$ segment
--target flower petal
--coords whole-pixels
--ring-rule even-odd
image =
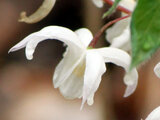
[[[130,38],[130,34],[129,25],[123,32],[122,34],[118,36],[113,39],[111,44],[110,47],[114,47],[122,49],[126,51],[130,51],[131,49],[130,41],[131,43]]]
[[[125,47],[125,44],[129,44],[130,46],[129,42],[130,44],[130,31],[129,26],[130,18],[125,18],[127,19],[124,19],[114,24],[112,28],[111,26],[106,32],[106,40],[110,43],[112,47],[123,48],[125,49],[126,45]]]
[[[10,49],[9,52],[13,52],[25,47],[26,45],[29,47],[26,49],[35,49],[35,48],[39,42],[40,42],[47,39],[57,39],[63,42],[68,45],[68,46],[72,48],[77,49],[77,47],[79,48],[83,48],[84,46],[80,41],[78,37],[74,32],[67,28],[58,26],[49,26],[44,28],[38,32],[33,33],[28,36],[21,41]],[[31,53],[31,57],[32,55],[34,51],[35,50],[31,50],[32,51]],[[30,43],[27,45],[28,41]]]
[[[82,109],[85,102],[87,99],[87,101],[90,105],[93,104],[93,98],[94,94],[97,90],[101,81],[101,78],[103,74],[106,70],[105,63],[103,59],[96,51],[92,50],[88,50],[86,56],[86,67],[84,77],[84,78],[83,95],[82,93],[83,98],[81,108]]]
[[[110,62],[115,64],[124,68],[127,73],[126,74],[124,78],[124,82],[127,86],[127,88],[125,92],[124,97],[126,97],[132,94],[135,90],[137,86],[138,78],[138,74],[136,69],[135,68],[130,72],[128,72],[129,67],[130,65],[131,59],[132,58],[128,55],[129,54],[124,51],[116,48],[109,47],[107,48],[103,48],[95,50],[104,57],[105,62],[109,63]]]
[[[59,40],[63,42],[68,45],[71,50],[73,53],[73,55],[76,51],[76,54],[79,54],[83,52],[85,48],[84,47],[79,40],[79,39],[75,33],[69,29],[64,27],[54,26],[49,26],[44,28],[38,32],[32,34],[25,38],[24,40],[27,39],[29,39],[27,44],[26,47],[26,55],[27,59],[31,59],[33,58],[33,54],[35,50],[35,49],[39,42],[46,40],[46,39]],[[80,55],[75,55],[78,56]]]
[[[160,61],[154,68],[154,73],[155,71],[156,76],[160,78]]]
[[[8,52],[8,53],[16,51],[25,47],[29,40],[30,40],[30,38],[27,39],[24,39],[12,47]],[[32,33],[35,34],[35,33]],[[34,39],[33,37],[32,38]],[[33,36],[34,36],[34,35]],[[29,36],[28,36],[29,37]]]
[[[84,77],[85,63],[84,57],[83,57],[80,62],[76,67],[70,76],[59,86],[60,90],[60,91],[64,97],[71,99],[77,98],[81,98],[82,94],[83,82]]]
[[[88,46],[93,38],[93,36],[91,32],[89,32],[91,31],[85,28],[82,28],[75,31],[75,32],[78,36],[81,41],[85,46],[85,47],[89,47]]]
[[[160,106],[158,107],[151,112],[147,117],[146,120],[160,120]]]
[[[100,8],[103,7],[103,0],[92,0],[92,1],[96,6]]]

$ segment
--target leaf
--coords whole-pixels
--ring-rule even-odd
[[[113,12],[117,7],[119,3],[121,0],[115,0],[114,4],[112,6],[109,10],[104,13],[102,18],[104,18],[111,14],[112,12],[113,14]]]
[[[135,10],[132,15],[131,26],[131,33],[132,51],[132,60],[130,68],[136,67],[136,66],[145,61],[149,59],[153,53],[157,52],[156,51],[160,46],[160,7],[160,0],[138,0],[138,3]]]

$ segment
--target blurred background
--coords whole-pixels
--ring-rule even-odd
[[[67,27],[73,30],[83,27],[87,27],[95,34],[101,27],[106,22],[120,16],[118,11],[108,18],[104,20],[101,19],[102,13],[110,7],[106,5],[103,9],[96,8],[90,0],[57,0],[56,5],[48,16],[37,24],[27,24],[18,22],[19,15],[21,11],[26,11],[29,15],[35,11],[41,4],[43,0],[0,0],[0,120],[138,120],[143,119],[156,107],[160,105],[160,80],[154,75],[153,70],[156,63],[160,60],[159,53],[155,54],[152,59],[139,68],[139,83],[135,93],[127,98],[123,98],[124,91],[126,87],[123,82],[124,70],[121,68],[112,64],[107,64],[108,71],[103,75],[103,79],[95,96],[95,103],[91,106],[85,105],[82,111],[80,111],[81,100],[67,100],[59,93],[58,89],[53,89],[52,78],[55,67],[61,59],[65,48],[61,42],[57,41],[45,41],[39,44],[34,55],[34,59],[31,61],[26,60],[25,56],[24,49],[8,54],[8,50],[30,33],[37,31],[48,25],[57,25]],[[102,36],[96,47],[106,46],[108,45],[103,36]]]

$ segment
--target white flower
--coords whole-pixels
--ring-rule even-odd
[[[77,98],[81,98],[83,99],[82,103],[82,107],[86,100],[89,105],[93,104],[93,99],[94,95],[98,88],[101,81],[102,76],[106,70],[105,63],[113,63],[124,68],[126,70],[126,74],[124,78],[124,81],[127,86],[127,88],[125,92],[124,97],[126,97],[133,93],[135,90],[137,85],[138,75],[138,74],[135,68],[131,72],[127,72],[130,64],[131,58],[126,52],[116,48],[108,47],[97,49],[86,49],[93,38],[92,34],[88,29],[84,28],[78,30],[74,32],[69,29],[63,27],[55,26],[49,26],[44,28],[38,32],[33,33],[25,38],[20,42],[13,47],[11,48],[9,52],[12,52],[20,49],[25,47],[26,46],[25,50],[27,59],[31,60],[33,58],[33,54],[38,43],[42,41],[47,39],[54,40],[59,40],[63,42],[68,46],[62,60],[60,62],[57,66],[54,73],[53,79],[54,87],[57,88],[59,87],[60,91],[64,97],[71,99]]]
[[[146,120],[160,120],[160,106],[158,107],[151,112],[147,117]]]
[[[130,27],[130,22],[131,18],[130,17],[125,19],[124,19],[116,23],[106,31],[106,39],[111,45],[111,47],[114,47],[122,49],[126,51],[131,51],[131,44],[130,40],[131,42]],[[123,6],[131,11],[133,11],[134,8],[136,3],[134,0],[122,0],[121,5],[122,3],[122,7]],[[123,17],[126,14],[122,14]]]

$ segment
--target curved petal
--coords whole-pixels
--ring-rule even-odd
[[[44,28],[38,32],[33,33],[29,35],[17,44],[10,49],[9,52],[13,52],[25,47],[27,45],[27,50],[31,51],[31,53],[29,55],[25,55],[29,58],[27,59],[32,59],[32,53],[33,55],[34,50],[38,43],[44,40],[49,39],[57,39],[63,42],[69,46],[70,47],[75,49],[78,48],[83,48],[84,46],[80,41],[78,37],[74,32],[67,28],[58,26],[49,26]],[[28,43],[28,45],[26,44]],[[28,53],[27,51],[26,53]],[[29,57],[30,55],[31,57]]]
[[[71,99],[78,98],[80,98],[82,95],[83,82],[84,76],[85,65],[85,61],[84,58],[83,58],[73,71],[71,75],[59,86],[60,90],[60,91],[64,97]]]
[[[122,34],[114,38],[113,39],[111,44],[110,47],[114,47],[122,49],[126,51],[130,51],[131,49],[130,41],[131,43],[130,38],[130,34],[129,25],[123,32]]]
[[[101,54],[103,57],[105,61],[106,62],[108,63],[109,62],[113,63],[124,68],[127,73],[126,74],[124,78],[124,82],[127,86],[127,88],[124,95],[126,97],[132,94],[135,90],[137,86],[138,78],[138,74],[136,69],[135,68],[130,72],[128,71],[130,64],[131,58],[125,51],[115,48],[110,47],[106,48],[103,48],[95,50],[100,53],[98,54]]]
[[[160,78],[160,62],[154,67],[154,71],[157,77]]]
[[[56,1],[57,0],[44,0],[42,4],[35,13],[34,13],[28,17],[26,16],[26,12],[21,12],[19,22],[24,22],[30,24],[38,22],[47,16],[50,12],[54,6]]]
[[[103,7],[103,0],[92,0],[93,3],[99,8]]]
[[[83,92],[82,94],[83,98],[81,108],[82,109],[85,102],[87,99],[87,101],[89,104],[89,105],[93,104],[93,100],[94,94],[97,90],[101,81],[101,78],[103,74],[106,70],[104,59],[95,51],[93,50],[88,50],[86,56],[86,67],[84,77],[84,81]]]
[[[136,69],[134,68],[131,72],[127,72],[124,77],[124,82],[127,86],[126,91],[125,89],[124,97],[128,97],[129,96],[133,93],[134,93],[135,89],[136,90],[138,82],[138,73]]]
[[[30,38],[27,39],[24,39],[15,45],[12,48],[10,48],[10,50],[8,51],[8,53],[16,51],[25,47],[29,40],[30,40]],[[34,36],[35,33],[32,33],[33,35]],[[32,37],[34,39],[34,38]],[[28,36],[29,37],[29,36]],[[36,36],[35,37],[36,37]]]
[[[79,39],[75,33],[69,29],[64,27],[54,26],[49,26],[44,28],[38,32],[32,34],[25,38],[24,40],[25,42],[25,39],[29,39],[27,44],[26,47],[26,56],[28,60],[29,58],[29,60],[33,58],[33,54],[35,50],[35,49],[39,42],[46,40],[46,39],[59,40],[63,42],[68,45],[69,49],[71,49],[73,53],[73,55],[76,51],[77,55],[75,56],[79,56],[78,54],[81,54],[84,50],[84,46],[81,43]]]
[[[113,26],[106,30],[106,39],[111,45],[114,40],[114,38],[116,38],[120,36],[122,33],[123,35],[123,32],[127,29],[129,29],[129,26],[130,18],[125,18],[127,19],[124,19],[114,24]]]
[[[151,112],[147,117],[146,120],[160,120],[160,106],[158,107]]]
[[[75,32],[78,36],[81,41],[85,46],[85,47],[89,47],[88,46],[92,40],[93,38],[93,36],[91,32],[89,32],[91,31],[85,28],[82,28],[75,31]]]

